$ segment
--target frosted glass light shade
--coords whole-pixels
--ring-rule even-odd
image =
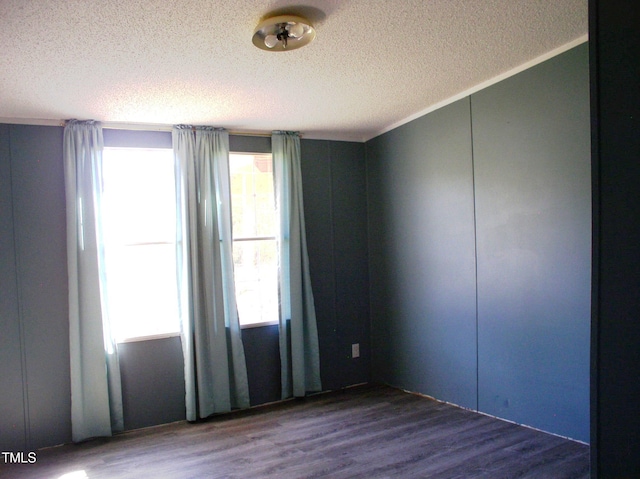
[[[277,45],[279,41],[276,35],[271,34],[266,36],[264,40],[264,44],[269,48],[273,48]]]
[[[315,30],[308,20],[302,17],[291,15],[282,15],[269,18],[259,23],[254,32],[252,39],[254,45],[261,49],[269,51],[285,51],[297,49],[310,43],[316,36]]]
[[[304,29],[303,25],[299,23],[294,23],[296,24],[288,24],[287,28],[287,32],[288,30],[290,36],[296,38],[300,38],[304,33]]]

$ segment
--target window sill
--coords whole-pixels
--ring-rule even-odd
[[[241,324],[240,329],[249,329],[269,326],[278,325],[278,321],[271,321],[269,322],[252,323],[248,324],[242,325]]]
[[[164,333],[152,335],[144,336],[140,336],[122,339],[117,341],[118,344],[145,341],[163,339],[173,337],[179,337],[181,332],[171,332],[169,333]]]

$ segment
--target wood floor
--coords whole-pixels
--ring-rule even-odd
[[[0,465],[0,478],[50,478],[54,479],[189,478],[367,478],[492,478],[589,478],[589,449],[586,445],[505,422],[384,386],[362,386],[341,391],[225,415],[196,424],[181,422],[125,433],[112,438],[40,450],[35,464]]]

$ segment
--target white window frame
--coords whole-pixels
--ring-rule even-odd
[[[275,230],[273,236],[257,236],[253,237],[249,236],[242,236],[236,237],[234,232],[232,232],[232,242],[234,246],[236,242],[261,241],[277,241],[277,236]],[[278,325],[279,323],[279,310],[277,310],[275,320],[249,323],[242,324],[242,317],[239,318],[240,322],[240,329],[247,329]],[[232,156],[237,155],[262,156],[267,155],[270,157],[271,163],[271,169],[273,169],[273,158],[271,152],[257,152],[235,151],[230,151],[229,155],[230,157],[230,172],[231,170],[231,166]],[[274,218],[276,222],[278,220],[274,204]],[[233,204],[232,206],[232,217],[233,215]],[[238,303],[237,295],[236,293],[236,300]],[[273,186],[275,189],[275,184]]]
[[[176,318],[176,329],[155,334],[142,334],[137,336],[115,337],[118,344],[162,339],[180,336],[181,332],[179,314]],[[141,151],[156,150],[170,151],[173,156],[173,149],[169,147],[157,147],[135,146],[105,146],[103,153],[103,163],[104,161],[104,152],[108,152],[108,150],[126,150],[133,151],[137,150]],[[176,280],[176,299],[177,297],[177,282]],[[168,242],[162,242],[162,244],[172,244]],[[109,244],[105,244],[105,248],[109,248]],[[175,199],[175,194],[171,196]],[[142,241],[140,245],[145,244]]]

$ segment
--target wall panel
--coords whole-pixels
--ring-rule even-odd
[[[139,428],[177,421],[184,420],[186,415],[185,400],[184,363],[180,336],[159,339],[124,343],[118,345],[122,385],[124,424],[126,430]]]
[[[0,125],[0,379],[0,451],[20,451],[26,448],[25,425],[25,401],[23,389],[23,378],[22,357],[16,264],[14,241],[13,206],[11,178],[10,129],[9,125]]]
[[[476,330],[474,209],[469,98],[454,103],[372,140],[367,143],[371,301],[375,379],[470,408],[476,408]]]
[[[24,336],[22,345],[25,358],[26,403],[28,410],[28,447],[35,448],[68,442],[71,436],[70,419],[70,392],[67,267],[66,262],[66,229],[64,179],[62,157],[63,128],[14,125],[10,127],[12,167],[12,187],[20,310]]]
[[[588,442],[590,274],[590,159],[587,45],[572,50],[471,96],[472,107],[477,216],[478,276],[479,409],[487,413]]]
[[[336,352],[342,374],[342,386],[366,382],[370,380],[370,359],[371,355],[369,315],[369,285],[367,240],[366,169],[365,157],[363,144],[344,142],[330,142],[331,168],[331,182],[335,279],[336,335]],[[352,358],[352,346],[355,342],[359,345],[360,358]]]
[[[585,441],[589,440],[589,389],[590,231],[589,115],[587,44],[585,44],[481,91],[366,142],[367,158],[371,313],[375,379],[507,419]]]
[[[321,376],[323,389],[334,389],[340,385],[339,372],[335,366],[338,350],[336,342],[337,320],[335,288],[335,262],[333,244],[334,230],[332,210],[330,142],[315,140],[301,140],[301,165],[303,180],[303,196],[305,211],[305,223],[312,284],[318,329],[319,343],[321,354]]]
[[[249,387],[250,403],[253,406],[277,401],[281,399],[281,378],[278,325],[242,329],[242,336],[245,354]]]

